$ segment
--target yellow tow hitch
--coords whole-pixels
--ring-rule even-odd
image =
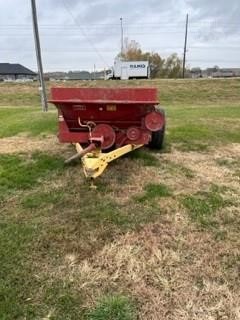
[[[103,153],[100,148],[96,148],[86,153],[85,151],[79,143],[74,144],[78,153],[64,162],[68,163],[74,159],[81,158],[81,159],[83,166],[84,173],[87,178],[92,178],[94,179],[101,175],[104,171],[110,162],[130,152],[143,146],[143,144],[136,145],[132,144],[129,144],[106,153]]]

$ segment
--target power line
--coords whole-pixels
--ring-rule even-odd
[[[96,53],[99,57],[104,63],[107,67],[108,65],[101,54],[100,54],[98,50],[92,42],[85,33],[81,27],[78,23],[71,11],[67,3],[67,2],[64,1],[66,0],[62,0],[63,3],[66,10],[72,18],[73,22],[77,25],[86,39],[95,51]]]
[[[61,28],[69,27],[74,28],[82,28],[101,27],[114,26],[119,27],[119,23],[90,23],[78,25],[74,24],[68,24],[63,26],[60,24],[41,24],[40,22],[39,27],[44,28],[44,27],[51,28],[56,28],[54,27]],[[124,25],[126,26],[135,27],[139,26],[143,27],[144,26],[148,27],[155,26],[179,27],[181,24],[184,28],[185,22],[185,20],[182,20],[182,21],[174,23],[173,22],[149,23],[144,22],[138,23],[129,23],[125,22]],[[192,26],[190,27],[206,25],[213,26],[211,25],[224,26],[238,26],[240,25],[236,22],[237,23],[229,22],[225,22],[223,23],[219,21],[206,21],[192,22],[189,18],[189,24]],[[17,28],[21,27],[25,28],[31,28],[31,24],[3,24],[5,25],[0,24],[0,28],[16,27]]]
[[[95,53],[94,49],[89,48],[85,48],[75,49],[77,48],[71,49],[60,49],[62,48],[57,49],[41,48],[42,52],[49,53],[54,53],[54,54],[59,52],[64,53],[79,53],[77,54],[86,53]],[[186,51],[190,52],[192,50],[217,50],[221,49],[230,50],[239,50],[240,46],[230,47],[232,46],[224,46],[212,47],[188,46],[188,50]],[[172,50],[178,50],[176,51],[182,50],[182,46],[176,47],[169,47],[165,46],[167,47],[153,47],[149,48],[147,47],[146,46],[145,51],[160,50],[164,50],[164,51],[168,50],[168,52],[172,52]],[[109,49],[101,48],[98,49],[105,53],[109,52],[110,53],[115,52],[119,49],[117,48]],[[1,52],[12,52],[16,53],[16,49],[12,48],[7,49],[5,48],[6,49],[1,49]],[[28,52],[31,53],[35,51],[32,49],[26,50],[24,49],[20,51],[26,53]]]
[[[177,32],[166,31],[159,32],[153,32],[152,33],[146,32],[126,32],[127,37],[132,36],[148,36],[148,37],[156,35],[180,35],[184,32],[179,31]],[[61,38],[65,37],[72,38],[82,38],[82,37],[86,38],[86,36],[77,34],[67,33],[52,34],[48,33],[41,33],[41,35],[45,38],[56,38],[60,37]],[[116,32],[103,32],[101,33],[100,32],[96,33],[88,34],[88,37],[87,42],[91,41],[90,38],[101,37],[106,38],[104,37],[111,36],[116,36],[120,33]],[[31,33],[21,34],[5,34],[7,33],[1,34],[1,31],[0,33],[0,37],[5,38],[27,38],[31,37]],[[194,34],[203,36],[205,35],[201,32],[195,32],[191,31],[190,33],[189,31],[189,35],[193,35]],[[95,45],[94,49],[97,53]],[[100,54],[98,51],[98,55]]]
[[[91,48],[83,47],[79,49],[75,49],[68,48],[52,49],[48,47],[42,50],[45,53],[52,53],[61,52],[62,54],[75,53],[79,55],[87,53],[96,53],[106,66],[107,64],[101,53],[107,54],[120,51],[110,46],[107,48],[96,48],[93,38],[101,37],[105,38],[119,35],[119,23],[98,23],[80,24],[71,10],[70,3],[66,0],[62,0],[66,10],[71,17],[74,24],[63,25],[57,24],[39,24],[40,31],[44,38],[48,37],[53,39],[64,38],[72,38],[72,43],[75,38],[81,39],[83,37],[87,40]],[[182,35],[184,31],[184,25],[186,21],[181,20],[174,22],[165,21],[161,20],[161,22],[149,23],[144,22],[132,23],[124,22],[124,30],[127,36],[137,36],[136,40],[141,39],[140,36],[148,36],[148,38],[163,34],[171,37],[171,35]],[[187,34],[188,38],[188,42],[194,39],[194,35],[197,34],[202,36],[207,35],[211,32],[211,35],[219,34],[229,27],[238,26],[237,23],[223,21],[219,20],[206,19],[197,22],[190,18],[188,22],[189,28]],[[24,44],[23,38],[32,37],[28,31],[31,25],[27,24],[12,24],[0,25],[0,38],[18,38]],[[212,47],[208,46],[193,46],[187,44],[185,55],[186,60],[186,52],[191,50],[195,52],[207,50],[239,50],[240,46],[216,46]],[[183,48],[179,46],[153,46],[144,46],[144,51],[164,50],[161,55],[167,54],[170,50],[174,50],[178,53]],[[6,49],[6,47],[0,51],[7,52],[16,52],[16,49]],[[210,60],[194,60],[188,59],[188,61],[197,61],[207,62]],[[33,51],[24,49],[20,52],[31,52]],[[217,63],[222,62],[229,62],[229,60],[220,61],[216,59]],[[75,34],[80,30],[81,34]],[[221,28],[221,30],[216,30],[216,28]]]

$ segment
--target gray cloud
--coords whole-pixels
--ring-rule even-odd
[[[77,69],[92,69],[94,63],[100,68],[112,64],[114,59],[120,48],[120,31],[119,18],[123,16],[124,28],[124,35],[139,42],[143,50],[157,51],[164,56],[172,52],[182,53],[184,34],[184,23],[186,12],[190,14],[189,33],[188,64],[192,66],[209,66],[215,64],[226,66],[240,66],[239,51],[239,28],[240,4],[239,0],[177,0],[150,0],[146,1],[138,0],[133,1],[125,0],[93,0],[89,1],[77,0],[36,0],[37,4],[44,66],[46,70]],[[6,1],[0,0],[0,46],[3,53],[4,62],[19,62],[36,70],[36,63],[31,22],[31,14],[30,1],[16,0],[10,0]]]

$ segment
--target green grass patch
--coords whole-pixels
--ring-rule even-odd
[[[239,121],[240,117],[240,110],[239,105],[226,106],[216,105],[205,105],[207,106],[195,105],[193,101],[193,106],[171,106],[167,107],[168,122],[167,133],[167,140],[170,144],[177,143],[180,150],[187,151],[205,151],[214,144],[225,143],[236,143],[240,142],[240,131],[238,130],[240,123]]]
[[[170,128],[169,133],[168,139],[170,143],[176,143],[180,144],[180,149],[186,151],[204,151],[208,149],[209,145],[218,144],[220,141],[226,143],[235,143],[240,142],[240,131],[235,128],[223,128],[220,124],[216,125],[212,124],[213,125],[201,124],[186,123],[183,125],[179,125],[175,127]]]
[[[99,194],[98,196],[91,194],[96,197],[94,200],[89,199],[89,200],[86,199],[80,203],[81,207],[78,211],[79,213],[79,219],[82,220],[89,221],[87,222],[95,228],[99,223],[109,225],[117,226],[124,229],[129,227],[131,223],[131,216],[127,215],[125,211],[120,208],[122,207],[117,206],[113,200],[109,199],[105,196],[103,200]]]
[[[195,152],[207,152],[209,150],[210,144],[197,142],[198,141],[190,141],[188,142],[178,143],[176,146],[177,149],[184,152],[194,151]]]
[[[34,107],[17,107],[7,108],[1,107],[0,110],[1,125],[0,128],[0,138],[12,136],[16,135],[20,133],[25,133],[34,136],[48,134],[56,134],[57,130],[57,118],[56,111],[53,109],[46,113],[41,112],[40,108],[38,106]]]
[[[25,196],[21,201],[23,208],[28,209],[40,209],[45,208],[49,209],[48,206],[49,205],[51,206],[56,205],[61,203],[64,196],[64,191],[62,190],[51,190],[48,192],[41,192],[41,191]]]
[[[140,161],[143,166],[158,166],[159,164],[159,160],[153,155],[149,149],[139,149],[129,153],[127,156],[128,158],[132,159],[136,159]]]
[[[194,171],[187,167],[169,160],[162,160],[160,164],[160,170],[164,170],[167,171],[173,175],[183,175],[187,178],[189,179],[193,179],[195,176]]]
[[[0,257],[1,261],[0,276],[0,319],[8,320],[17,319],[43,319],[49,315],[49,319],[54,320],[77,319],[81,319],[84,312],[82,305],[82,298],[79,292],[75,291],[70,282],[60,280],[58,281],[47,278],[38,277],[38,269],[33,269],[32,262],[32,257],[39,234],[39,226],[19,223],[7,222],[5,223],[0,223]]]
[[[32,276],[30,265],[26,263],[26,257],[31,249],[31,242],[36,232],[35,228],[31,225],[15,222],[0,222],[0,265],[1,263],[0,272],[0,318],[5,320],[20,319],[32,313],[32,309],[27,300],[31,295],[31,290],[34,285],[34,279]]]
[[[84,319],[85,310],[83,306],[83,298],[80,292],[73,288],[72,284],[69,282],[59,280],[47,284],[49,285],[43,285],[44,291],[44,303],[41,309],[43,310],[38,310],[38,314],[44,315],[45,317],[49,314],[49,319],[54,320],[80,319],[78,320]]]
[[[127,297],[118,295],[116,296],[108,296],[99,301],[95,308],[87,314],[86,320],[133,320],[137,319],[136,312],[135,308],[132,302]]]
[[[53,156],[38,152],[33,154],[28,159],[26,155],[1,155],[0,160],[0,190],[1,198],[8,194],[12,194],[16,191],[30,189],[39,184],[41,179],[45,178],[53,172],[63,168],[63,159],[57,156]]]
[[[26,195],[20,200],[22,208],[26,210],[25,215],[37,218],[55,216],[62,222],[66,220],[66,226],[73,225],[81,229],[84,224],[84,230],[81,231],[83,234],[101,226],[109,234],[114,233],[117,229],[122,232],[133,230],[141,224],[146,223],[154,219],[156,212],[153,206],[144,208],[144,210],[139,207],[138,203],[124,204],[118,204],[112,199],[108,197],[108,190],[102,191],[95,191],[89,190],[89,186],[81,186],[71,185],[72,192],[70,193],[66,192],[66,187],[50,190],[47,192],[36,191]],[[63,229],[61,225],[56,224],[55,226],[50,228],[49,233],[67,233],[68,231]]]
[[[149,184],[144,187],[145,192],[143,195],[135,197],[138,202],[142,202],[149,201],[156,198],[161,197],[168,197],[172,195],[171,191],[169,189],[166,185],[162,184]]]
[[[205,192],[203,191],[197,193],[193,195],[189,195],[182,199],[182,203],[188,210],[189,215],[193,221],[195,221],[201,225],[207,227],[215,226],[217,223],[215,219],[215,213],[220,209],[226,206],[231,204],[231,202],[223,199],[222,194],[221,196],[222,189],[216,186],[212,186],[210,190]]]

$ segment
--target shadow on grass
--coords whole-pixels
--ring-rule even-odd
[[[159,161],[154,155],[149,148],[141,148],[136,150],[135,150],[124,156],[127,158],[131,160],[132,159],[136,160],[135,159],[140,161],[141,165],[146,166],[157,166],[159,165]]]

